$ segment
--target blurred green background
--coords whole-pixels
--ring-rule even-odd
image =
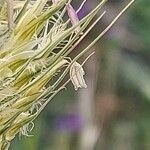
[[[72,84],[68,85],[66,90],[60,93],[53,100],[42,113],[39,118],[35,122],[35,126],[29,137],[17,137],[11,146],[10,150],[150,150],[150,0],[135,0],[135,2],[113,27],[91,51],[95,50],[95,53],[84,66],[88,88],[76,91],[74,91]],[[76,50],[77,51],[84,47],[98,35],[110,22],[127,3],[129,0],[108,0],[108,2],[104,9],[108,11],[100,22],[80,45]],[[87,0],[86,4],[79,14],[81,18],[93,8],[97,5],[98,0]],[[73,6],[77,8],[81,2],[81,0],[74,0]]]

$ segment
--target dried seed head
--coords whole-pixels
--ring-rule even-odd
[[[73,26],[78,24],[79,23],[79,19],[75,10],[74,9],[71,4],[66,4],[66,7],[68,14],[69,17]],[[75,31],[76,31],[77,34],[80,30],[80,27],[78,26]]]
[[[76,91],[77,90],[79,89],[77,88],[86,88],[87,86],[83,77],[85,74],[85,73],[82,67],[78,62],[74,62],[70,68],[70,77]]]

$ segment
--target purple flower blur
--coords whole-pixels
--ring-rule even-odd
[[[81,10],[78,12],[78,17],[80,20],[89,13],[92,8],[90,7],[92,7],[89,2],[87,3],[85,3]]]
[[[74,114],[70,114],[72,115],[64,116],[60,117],[56,119],[55,125],[57,129],[61,130],[65,130],[69,132],[78,132],[80,129],[82,124],[80,116]]]

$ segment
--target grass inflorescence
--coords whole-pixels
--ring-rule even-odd
[[[133,0],[128,4],[102,33],[84,49],[79,51],[79,52],[74,58],[70,58],[69,55],[89,32],[90,32],[95,25],[105,14],[105,12],[94,21],[94,18],[102,7],[108,0],[103,0],[88,14],[79,21],[77,14],[80,10],[86,1],[84,0],[79,9],[75,12],[70,0],[55,0],[51,1],[45,0],[40,0],[32,1],[28,0],[24,1],[6,0],[8,1],[1,0],[0,3],[0,150],[8,150],[10,143],[18,133],[28,136],[28,134],[34,125],[33,123],[34,119],[38,116],[48,103],[56,94],[66,87],[66,86],[71,80],[76,90],[79,88],[86,88],[86,84],[84,78],[85,73],[82,67],[84,63],[80,65],[77,61],[82,56],[106,33],[122,14],[133,2]],[[67,74],[71,77],[63,84],[61,84]],[[90,24],[92,20],[94,24]],[[66,20],[66,15],[69,18]]]

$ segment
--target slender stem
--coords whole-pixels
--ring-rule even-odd
[[[106,12],[105,10],[102,14],[102,15],[99,16],[96,20],[87,30],[75,44],[65,53],[65,57],[66,56],[78,46],[78,45],[87,35],[93,28],[100,20],[105,14]]]
[[[126,7],[125,6],[122,10],[113,20],[100,34],[101,35],[97,36],[97,38],[90,44],[89,45],[89,46],[85,48],[85,49],[81,51],[81,53],[74,58],[74,61],[78,60],[81,56],[82,56],[89,50],[103,37],[110,29],[117,21],[121,16],[132,4],[135,0],[131,0]]]
[[[14,26],[13,17],[13,12],[14,14],[13,9],[13,0],[7,0],[8,16],[8,26],[9,30],[13,30],[13,24]]]

